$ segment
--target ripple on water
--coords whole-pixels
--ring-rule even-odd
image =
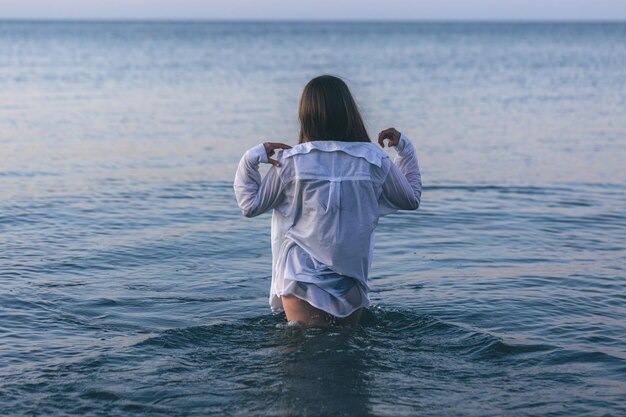
[[[144,335],[136,342],[110,345],[109,349],[76,361],[63,361],[6,375],[3,379],[3,411],[18,409],[35,411],[34,405],[23,402],[26,393],[38,392],[37,409],[55,414],[71,403],[71,410],[99,414],[127,412],[130,408],[156,414],[177,414],[186,406],[204,412],[223,410],[236,414],[293,415],[410,415],[417,408],[423,409],[424,415],[440,415],[464,403],[472,415],[490,415],[527,406],[535,395],[542,398],[541,405],[535,405],[543,412],[562,414],[563,398],[572,400],[569,410],[586,407],[580,396],[591,395],[580,388],[581,375],[592,376],[609,362],[624,369],[624,362],[598,353],[573,351],[545,344],[513,343],[483,331],[470,329],[415,311],[373,306],[366,315],[362,325],[322,329],[288,326],[283,315],[267,315],[231,321],[216,321],[208,325],[169,329],[152,335]],[[383,406],[390,398],[399,401],[400,407],[392,410]],[[489,407],[480,404],[486,393],[490,399]],[[547,383],[552,387],[549,393],[542,391]],[[544,382],[529,385],[531,379]]]

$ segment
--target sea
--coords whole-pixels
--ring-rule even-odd
[[[569,23],[479,22],[279,22],[1,21],[0,26],[0,416],[536,416],[626,416],[626,22]],[[264,141],[298,143],[298,100],[307,81],[324,73],[344,78],[359,105],[371,137],[392,126],[410,138],[417,151],[424,187],[420,209],[386,216],[379,223],[370,280],[372,304],[360,325],[319,329],[288,325],[284,313],[271,313],[268,302],[271,273],[270,213],[251,219],[241,216],[231,187],[238,162],[247,149]]]

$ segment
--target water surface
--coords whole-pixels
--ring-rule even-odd
[[[117,415],[432,416],[617,416],[626,413],[626,46],[626,24],[246,23],[84,23],[0,22],[0,415]],[[270,276],[269,215],[245,220],[236,207],[231,183],[238,160],[247,148],[266,139],[296,143],[298,98],[309,78],[326,72],[344,76],[362,108],[371,135],[393,125],[412,139],[418,151],[425,186],[421,209],[381,219],[371,280],[373,308],[362,326],[344,329],[304,330],[287,326],[284,315],[272,316],[267,302]]]

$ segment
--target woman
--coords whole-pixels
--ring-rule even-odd
[[[282,143],[266,142],[249,149],[241,159],[235,178],[234,187],[238,204],[245,217],[253,217],[273,209],[271,232],[273,263],[270,302],[273,311],[284,309],[288,320],[314,326],[359,323],[363,308],[370,306],[368,279],[374,244],[374,231],[380,217],[400,209],[416,210],[420,203],[422,184],[417,158],[411,142],[393,127],[379,133],[378,143],[383,149],[385,140],[398,151],[393,163],[384,151],[371,142],[355,102],[346,84],[336,76],[324,75],[312,79],[303,90],[299,108],[300,130],[299,144],[293,147]],[[262,180],[258,169],[261,162],[273,165]]]

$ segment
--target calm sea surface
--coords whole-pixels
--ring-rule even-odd
[[[222,23],[56,23],[0,22],[0,415],[146,415],[391,416],[626,416],[626,24]],[[297,100],[307,80],[324,72],[344,76],[361,107],[371,135],[392,125],[414,140],[425,184],[421,209],[381,219],[371,280],[373,307],[362,327],[303,330],[286,326],[284,315],[272,315],[267,302],[270,276],[269,214],[253,219],[243,219],[235,203],[231,183],[238,160],[246,149],[264,140],[297,143]]]

